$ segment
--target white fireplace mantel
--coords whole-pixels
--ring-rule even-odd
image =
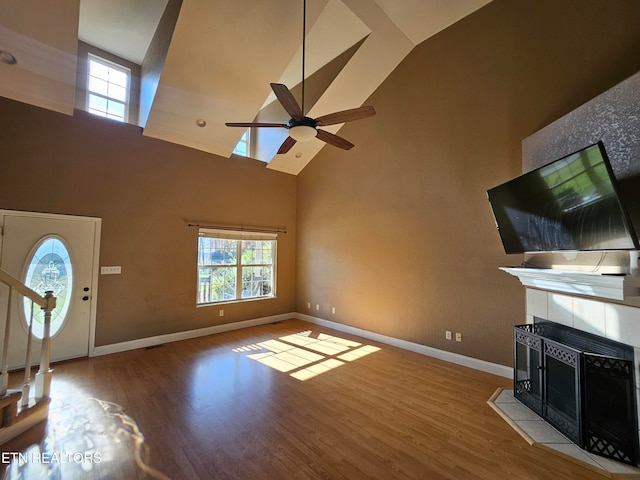
[[[620,301],[633,305],[640,306],[640,275],[634,274],[603,274],[592,272],[536,268],[510,267],[499,267],[504,271],[517,277],[524,286],[539,289]]]

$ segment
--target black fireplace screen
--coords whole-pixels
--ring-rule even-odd
[[[584,359],[585,381],[585,447],[588,451],[626,463],[637,465],[637,452],[638,436],[634,420],[636,416],[635,403],[635,389],[633,385],[633,362],[601,356],[585,354]]]
[[[638,465],[638,425],[636,405],[633,351],[632,347],[554,323],[537,319],[537,323],[514,326],[514,396],[559,430],[570,440],[589,451],[618,461],[634,465]]]
[[[533,325],[525,325],[524,328],[514,328],[515,351],[514,368],[514,394],[519,400],[539,415],[542,415],[542,390],[541,386],[542,372],[542,359],[541,355],[542,341],[539,336],[532,334]]]
[[[571,348],[546,339],[544,343],[544,387],[545,397],[543,403],[543,415],[547,421],[564,433],[570,440],[577,444],[581,444],[581,426],[580,417],[581,411],[579,407],[581,399],[580,383],[581,379],[580,362],[580,352]]]

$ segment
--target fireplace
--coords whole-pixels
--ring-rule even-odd
[[[542,419],[562,430],[560,419],[572,418],[566,437],[571,437],[571,428],[584,454],[607,471],[612,472],[606,464],[615,464],[621,468],[611,467],[616,471],[632,468],[635,475],[639,469],[628,465],[638,465],[639,433],[636,427],[640,402],[640,299],[640,271],[638,263],[638,252],[630,252],[627,259],[623,256],[613,263],[624,267],[618,272],[610,271],[598,272],[597,267],[588,271],[547,268],[501,267],[502,270],[518,278],[526,290],[526,326],[517,330],[525,334],[523,344],[516,347],[520,352],[520,357],[514,365],[516,387],[524,391],[519,400],[539,414]],[[545,335],[551,331],[546,340],[548,346],[562,344],[562,355],[550,355],[551,350],[545,347]],[[561,403],[563,397],[574,398],[578,413],[574,414],[572,402]],[[563,367],[549,376],[544,367]],[[590,343],[595,338],[604,350],[599,350]],[[574,352],[578,368],[569,367]],[[618,449],[618,442],[628,443],[630,448]],[[552,403],[536,403],[536,398],[546,401],[550,399]],[[609,257],[600,253],[600,259],[604,261]],[[611,462],[605,456],[624,462]],[[568,380],[566,375],[573,378],[573,382]],[[550,412],[545,418],[543,411]]]
[[[534,323],[514,326],[514,396],[566,436],[571,441],[587,451],[631,465],[638,465],[638,424],[636,404],[634,369],[634,348],[616,341],[543,319],[534,317]]]

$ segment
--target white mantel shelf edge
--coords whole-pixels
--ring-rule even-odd
[[[498,267],[504,271],[517,277],[524,286],[539,289],[614,300],[640,305],[640,275],[609,275],[590,272],[514,267]]]

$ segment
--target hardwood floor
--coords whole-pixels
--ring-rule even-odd
[[[485,403],[498,387],[510,387],[509,380],[295,320],[278,323],[95,358],[70,361],[54,365],[51,415],[44,440],[28,435],[2,447],[3,452],[26,452],[5,468],[4,479],[38,478],[46,470],[47,478],[76,479],[128,479],[139,478],[264,480],[295,479],[473,479],[494,480],[507,479],[602,480],[602,475],[527,444]],[[57,462],[45,462],[47,452],[61,452]],[[79,453],[89,461],[75,462]]]

